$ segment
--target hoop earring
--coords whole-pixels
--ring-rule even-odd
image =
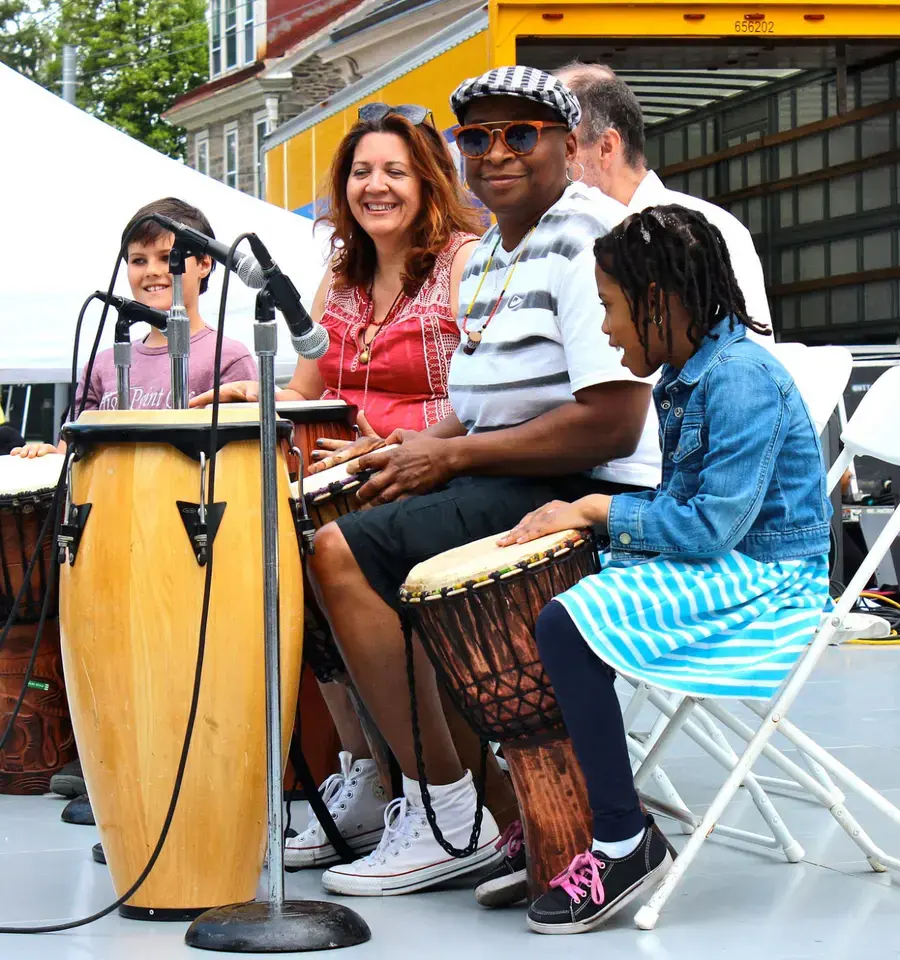
[[[585,168],[582,162],[576,160],[572,162],[578,164],[581,168],[581,172],[578,177],[574,178],[570,175],[568,165],[566,169],[566,178],[569,183],[581,182],[584,176],[585,172]]]

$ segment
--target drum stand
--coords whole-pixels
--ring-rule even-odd
[[[186,944],[202,949],[248,953],[297,952],[351,946],[368,941],[372,935],[366,923],[357,913],[345,907],[325,901],[286,901],[284,894],[283,845],[283,789],[280,672],[279,583],[275,383],[274,364],[277,342],[274,307],[266,287],[257,294],[254,340],[259,372],[264,578],[268,833],[268,900],[227,906],[206,911],[192,923],[185,936]]]

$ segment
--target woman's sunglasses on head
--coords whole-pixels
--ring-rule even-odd
[[[499,135],[500,139],[510,152],[522,156],[532,153],[537,147],[544,129],[562,127],[567,128],[567,124],[562,122],[542,121],[517,121],[487,125],[479,124],[462,125],[455,132],[455,138],[461,154],[470,159],[479,159],[485,156],[491,151],[495,136]]]
[[[433,123],[432,113],[429,109],[419,105],[411,104],[404,104],[393,106],[380,102],[364,104],[358,111],[358,119],[367,122],[377,123],[389,115],[397,115],[403,117],[415,126],[421,125],[431,118]]]

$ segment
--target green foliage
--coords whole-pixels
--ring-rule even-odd
[[[48,53],[50,42],[50,32],[41,20],[45,13],[31,14],[26,0],[0,0],[0,61],[31,79],[40,80],[40,69]]]
[[[78,49],[78,72],[77,103],[83,109],[159,151],[173,157],[185,157],[185,132],[161,118],[177,97],[206,81],[208,74],[208,30],[206,0],[56,0],[55,14],[35,28],[45,34],[31,75],[57,94],[60,89],[63,44],[75,44]],[[18,9],[28,0],[0,0],[0,31],[6,8]],[[28,72],[6,58],[4,47],[0,47],[0,57],[22,72]],[[30,18],[33,24],[46,15],[42,13]]]

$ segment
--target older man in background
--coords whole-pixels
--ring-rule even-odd
[[[721,231],[729,251],[735,275],[745,299],[748,315],[771,329],[771,319],[762,266],[750,233],[740,221],[724,209],[700,198],[667,189],[656,173],[648,169],[645,156],[645,133],[642,111],[635,93],[605,65],[575,62],[558,69],[554,74],[576,94],[582,109],[582,119],[576,130],[577,150],[575,162],[584,166],[583,182],[627,206],[631,213],[656,205],[678,204],[701,213]],[[772,337],[759,337],[760,342],[772,344]]]

